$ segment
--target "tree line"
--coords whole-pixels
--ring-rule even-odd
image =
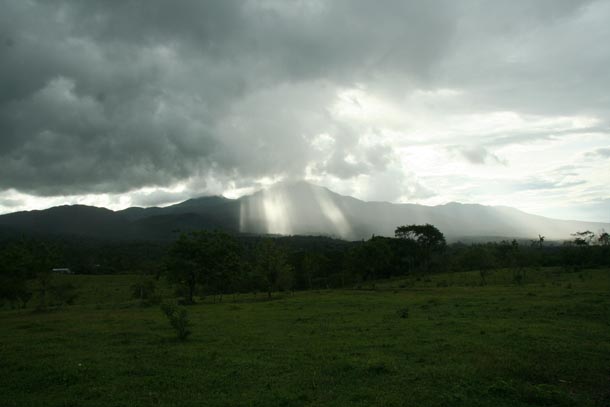
[[[452,271],[479,270],[482,283],[486,285],[486,276],[496,268],[512,268],[515,283],[520,284],[526,281],[528,267],[560,266],[574,270],[584,267],[610,266],[610,246],[607,241],[590,239],[586,245],[579,242],[580,234],[575,234],[576,239],[560,246],[545,244],[543,235],[529,242],[513,240],[490,243],[471,244],[455,243],[448,246],[444,236],[433,224],[400,226],[396,228],[394,238],[373,236],[367,241],[341,243],[323,238],[303,238],[301,242],[286,238],[272,238],[240,239],[222,232],[200,231],[182,235],[169,249],[164,264],[164,274],[183,291],[179,292],[188,304],[194,302],[196,296],[212,295],[220,301],[225,293],[264,292],[269,299],[275,291],[360,287],[364,283],[397,276]]]
[[[607,233],[576,232],[573,239],[561,245],[548,244],[543,236],[528,242],[515,240],[473,244],[455,243],[447,245],[443,233],[431,224],[398,226],[393,237],[372,236],[369,240],[350,242],[316,236],[269,237],[233,235],[217,231],[200,231],[183,234],[170,244],[139,242],[128,243],[59,241],[31,239],[1,242],[0,247],[0,301],[24,307],[34,295],[38,300],[37,307],[68,303],[74,300],[74,289],[68,284],[56,283],[51,272],[54,267],[69,267],[81,273],[108,273],[125,272],[151,275],[157,278],[166,278],[176,286],[178,295],[188,304],[198,297],[211,295],[220,302],[224,295],[235,293],[261,293],[269,299],[276,291],[358,287],[368,282],[397,276],[452,271],[479,270],[483,284],[488,273],[497,268],[512,268],[516,283],[525,281],[527,268],[553,266],[575,269],[585,267],[610,266],[610,244]],[[134,287],[135,294],[145,298],[151,287]]]

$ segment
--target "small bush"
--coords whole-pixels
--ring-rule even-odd
[[[187,291],[189,290],[185,287],[181,286],[176,286],[173,292],[173,296],[176,297],[183,297],[187,296]]]
[[[64,305],[72,305],[77,297],[76,287],[73,284],[65,282],[57,282],[51,272],[42,272],[37,275],[37,283],[38,287],[34,290],[36,294],[37,300],[36,311],[44,311],[48,309],[48,307],[58,307]]]
[[[183,308],[178,308],[173,305],[165,303],[161,305],[161,309],[168,319],[172,327],[176,333],[178,339],[183,341],[187,339],[191,332],[189,328],[192,325],[188,319],[187,311]]]
[[[155,292],[155,284],[153,280],[141,280],[131,286],[132,297],[136,299],[145,300],[149,299],[154,296]]]
[[[54,305],[62,305],[66,304],[69,305],[73,305],[75,300],[77,297],[76,288],[73,284],[69,283],[62,283],[51,286],[51,292],[54,299]]]
[[[140,304],[143,306],[155,305],[160,303],[161,297],[156,294],[156,289],[154,280],[142,280],[131,286],[132,298],[140,300]]]
[[[405,319],[409,317],[409,311],[408,307],[404,307],[397,310],[397,315],[401,318]]]
[[[393,370],[391,366],[387,366],[389,365],[384,362],[380,361],[372,361],[374,362],[369,362],[369,363],[366,370],[369,374],[374,375],[382,375],[390,373],[392,373]]]

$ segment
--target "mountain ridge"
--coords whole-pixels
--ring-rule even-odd
[[[62,205],[42,210],[22,211],[0,215],[0,227],[16,232],[49,235],[76,235],[117,239],[172,239],[177,230],[184,231],[199,229],[219,229],[234,233],[282,235],[325,235],[351,240],[359,240],[375,235],[393,236],[394,229],[399,225],[429,223],[437,227],[452,241],[488,236],[502,238],[536,238],[539,233],[550,239],[569,239],[571,233],[583,230],[610,230],[610,223],[554,219],[527,213],[512,207],[453,202],[432,206],[409,203],[393,203],[382,201],[367,201],[339,194],[325,187],[301,181],[293,183],[282,182],[236,199],[215,195],[197,197],[163,207],[131,207],[115,211],[106,208],[86,205]]]

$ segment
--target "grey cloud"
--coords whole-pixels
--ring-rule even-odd
[[[143,192],[132,193],[131,198],[132,204],[136,206],[147,207],[163,206],[174,203],[180,202],[193,197],[189,191],[174,192],[162,190],[158,190],[147,193]]]
[[[382,2],[338,0],[330,2],[232,1],[132,1],[36,1],[6,0],[0,18],[0,190],[11,188],[38,195],[124,192],[146,186],[167,186],[186,179],[214,177],[226,184],[267,176],[302,177],[310,164],[321,173],[347,178],[384,170],[392,159],[391,146],[375,146],[364,152],[358,143],[363,129],[337,122],[328,109],[338,89],[361,86],[398,100],[415,88],[464,87],[472,108],[526,110],[566,114],[607,112],[608,66],[610,51],[590,49],[595,39],[606,38],[609,28],[594,15],[608,15],[608,6],[602,2],[529,2],[493,3],[473,1]],[[472,163],[503,162],[485,146],[457,150]],[[330,134],[336,142],[331,151],[319,153],[310,142],[321,133]],[[550,47],[560,41],[570,52]]]
[[[557,167],[548,170],[541,174],[529,177],[525,180],[513,180],[508,183],[511,189],[518,191],[529,191],[544,190],[549,192],[553,191],[559,193],[565,193],[573,187],[584,186],[587,188],[579,188],[579,195],[582,195],[586,189],[592,187],[584,177],[583,172],[587,168],[579,164],[571,164]]]
[[[6,3],[1,18],[5,46],[1,48],[0,127],[3,137],[0,143],[0,188],[14,188],[37,195],[73,194],[93,192],[122,192],[142,186],[167,185],[193,175],[232,174],[235,178],[271,175],[301,176],[312,155],[307,138],[323,131],[333,130],[333,124],[324,122],[325,109],[336,87],[403,70],[413,79],[424,77],[441,53],[451,26],[447,7],[389,1],[382,9],[368,2],[306,3],[290,6],[280,2],[120,2],[92,1],[25,2],[14,0]],[[282,83],[309,85],[304,95],[282,93]],[[253,98],[267,92],[276,97],[267,104]],[[347,175],[343,169],[336,166],[337,173]],[[311,104],[301,102],[301,96]]]
[[[562,180],[560,181],[556,181],[536,179],[532,179],[525,182],[518,182],[514,184],[514,188],[518,190],[539,190],[562,189],[585,184],[587,182],[583,180],[567,181]]]
[[[484,145],[489,147],[493,146],[497,147],[515,144],[521,144],[542,141],[550,141],[557,140],[563,137],[575,135],[596,133],[597,134],[610,134],[610,128],[603,126],[594,126],[592,127],[582,127],[558,130],[552,130],[544,129],[537,131],[523,131],[515,130],[509,134],[505,133],[497,134],[483,135],[485,140]]]
[[[567,177],[579,177],[584,167],[581,165],[564,165],[550,170],[548,173],[549,176],[563,179]]]
[[[348,137],[344,137],[342,141],[338,143],[330,157],[316,166],[315,170],[320,174],[331,174],[343,179],[347,179],[364,174],[370,174],[374,172],[381,172],[387,169],[388,165],[392,162],[394,155],[392,148],[388,145],[380,144],[369,146],[359,146],[360,137],[357,135],[351,135]]]
[[[322,166],[317,168],[321,173],[327,172],[343,179],[351,178],[368,172],[368,166],[362,162],[352,162],[348,161],[347,157],[338,152],[332,156],[331,159]]]
[[[506,2],[502,4],[483,2],[461,17],[464,29],[457,33],[455,50],[447,64],[448,80],[462,84],[471,92],[470,107],[480,110],[508,110],[538,114],[607,114],[608,101],[605,90],[610,86],[610,73],[605,67],[610,61],[610,50],[599,46],[610,33],[607,17],[610,12],[610,5],[603,1],[541,1],[537,2]],[[479,38],[475,47],[473,41],[475,37]]]
[[[604,126],[586,126],[566,129],[541,129],[537,131],[529,131],[520,129],[516,129],[509,131],[502,131],[491,133],[482,133],[476,134],[476,138],[479,139],[480,146],[486,149],[495,148],[518,144],[520,145],[538,142],[548,142],[557,141],[569,136],[593,134],[610,136],[610,127]],[[456,138],[439,138],[434,140],[434,144],[449,144],[450,149],[456,146],[452,145]],[[431,144],[429,140],[408,140],[407,145],[424,145]]]
[[[23,201],[19,199],[7,198],[0,198],[0,208],[16,208],[22,206],[24,202]]]
[[[610,158],[610,148],[601,148],[585,153],[585,157],[590,158]]]
[[[489,164],[496,164],[507,165],[506,161],[502,159],[487,149],[481,146],[451,146],[447,148],[451,152],[458,153],[462,157],[472,164],[478,165]]]
[[[372,146],[368,148],[365,153],[365,157],[371,168],[378,171],[382,171],[386,169],[392,158],[393,152],[392,148],[388,145],[378,144],[379,145]]]

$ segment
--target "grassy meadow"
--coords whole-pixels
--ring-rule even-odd
[[[529,270],[524,285],[512,285],[510,270],[496,271],[487,277],[487,286],[480,286],[479,272],[452,273],[381,281],[352,290],[328,290],[277,294],[268,302],[265,294],[225,296],[221,304],[209,298],[187,308],[194,332],[184,343],[178,340],[158,306],[143,307],[130,298],[130,285],[139,278],[131,275],[57,276],[79,287],[76,304],[42,312],[4,309],[0,311],[0,406],[416,406],[610,406],[610,269],[594,269],[568,273],[558,269]],[[170,287],[160,287],[163,293],[171,293]]]

